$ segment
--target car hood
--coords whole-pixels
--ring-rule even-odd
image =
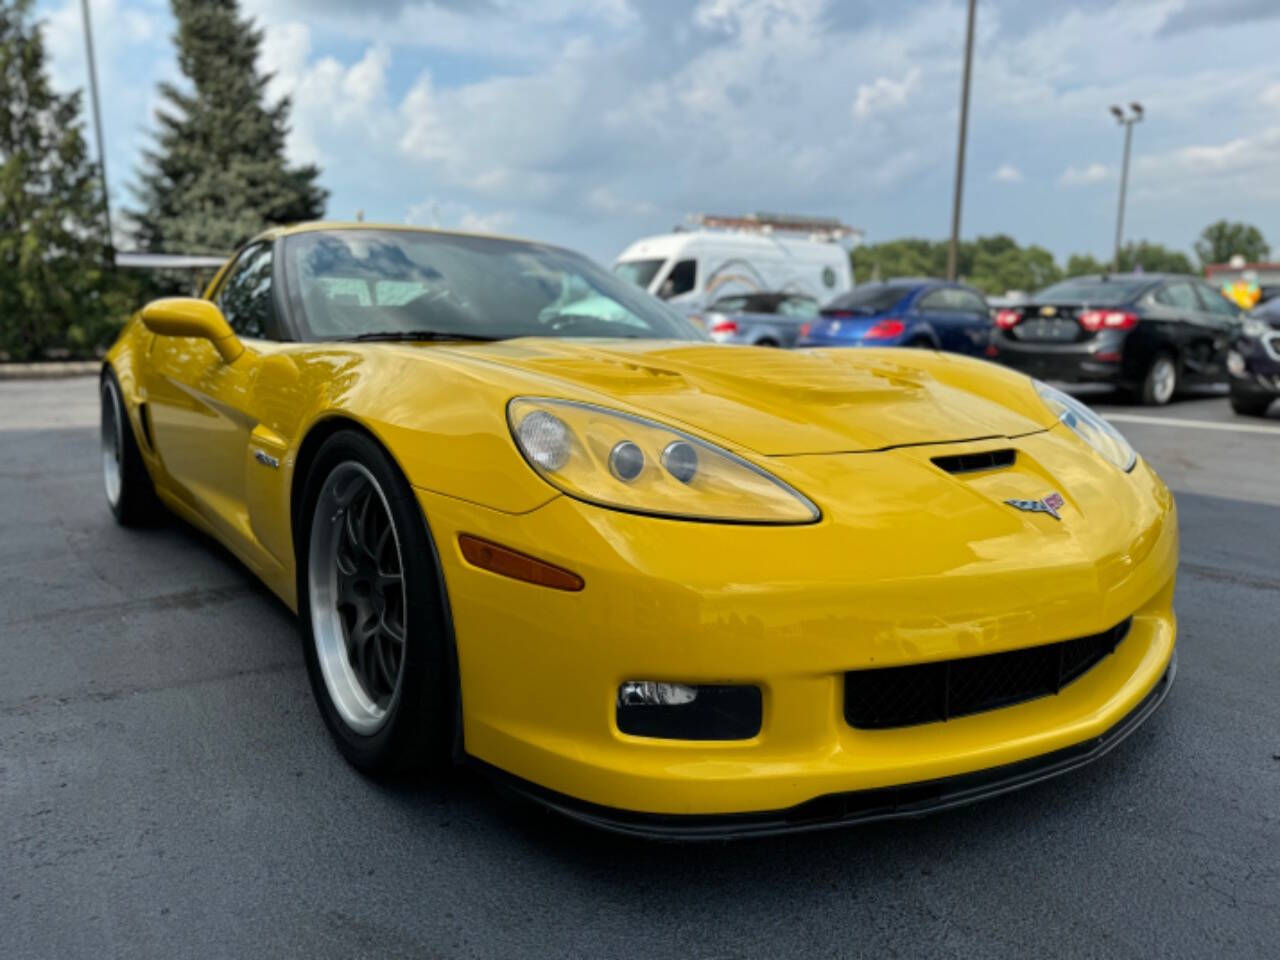
[[[541,382],[529,386],[542,394],[617,406],[706,435],[714,435],[762,455],[777,456],[864,451],[891,447],[1022,435],[1047,428],[1054,422],[1026,377],[985,362],[922,350],[783,350],[690,342],[526,338],[463,348],[469,362],[499,365],[533,375]]]

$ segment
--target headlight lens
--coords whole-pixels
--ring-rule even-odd
[[[821,513],[810,500],[771,474],[728,451],[660,423],[588,404],[546,398],[516,398],[508,405],[508,419],[515,442],[534,470],[552,485],[575,498],[612,508],[675,518],[761,524],[800,524],[819,520]]]
[[[1040,381],[1035,381],[1035,387],[1041,398],[1060,420],[1100,454],[1105,459],[1124,471],[1129,472],[1136,463],[1137,454],[1120,432],[1108,422],[1075,398]]]
[[[1266,322],[1254,318],[1244,319],[1242,327],[1242,333],[1248,337],[1259,338],[1270,332],[1271,328]]]

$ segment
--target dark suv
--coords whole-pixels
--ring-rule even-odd
[[[1258,416],[1265,415],[1272,402],[1280,397],[1280,299],[1273,299],[1257,307],[1245,320],[1228,357],[1228,368],[1231,375],[1230,388],[1230,402],[1236,413]]]
[[[998,310],[988,356],[1042,379],[1110,382],[1128,389],[1145,404],[1166,404],[1183,384],[1226,381],[1226,354],[1241,325],[1240,310],[1206,282],[1187,275],[1112,274],[1072,278],[1039,291],[1026,306]]]

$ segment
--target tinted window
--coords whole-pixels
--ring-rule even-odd
[[[926,311],[969,314],[976,313],[987,313],[988,309],[984,300],[972,292],[955,288],[945,288],[930,292],[919,303],[919,308]]]
[[[1180,282],[1166,285],[1156,292],[1155,299],[1158,303],[1178,309],[1193,311],[1198,311],[1202,309],[1195,292],[1190,283]]]
[[[228,323],[239,336],[253,338],[274,337],[276,330],[272,297],[272,249],[270,244],[261,244],[244,251],[233,266],[228,277],[220,287],[216,300]]]
[[[439,233],[363,229],[304,232],[285,239],[289,293],[305,335],[311,339],[335,339],[376,332],[419,331],[467,334],[501,339],[524,336],[702,339],[701,335],[675,313],[640,290],[576,253],[554,247],[506,239]]]
[[[865,313],[873,313],[892,308],[916,288],[903,285],[881,284],[865,284],[850,292],[837,297],[828,303],[824,310],[849,310]]]
[[[664,299],[690,292],[694,289],[696,278],[696,262],[692,260],[684,260],[677,263],[662,286],[660,294]]]
[[[1103,279],[1095,278],[1074,278],[1052,285],[1040,291],[1033,299],[1039,302],[1063,304],[1120,305],[1131,301],[1152,284],[1150,280],[1122,278]]]
[[[1213,314],[1231,317],[1236,317],[1240,311],[1217,290],[1206,284],[1201,283],[1196,285],[1204,305],[1204,309]]]
[[[731,296],[715,301],[711,306],[709,310],[726,313],[732,313],[745,312],[748,310],[750,301],[747,296]]]

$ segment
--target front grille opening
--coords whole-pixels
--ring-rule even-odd
[[[992,710],[1058,693],[1065,686],[1081,676],[1114,651],[1130,630],[1131,618],[1102,633],[1035,647],[986,655],[924,664],[853,671],[845,674],[845,717],[850,726],[861,729],[882,729],[928,723]]]
[[[1016,450],[1009,448],[985,451],[933,457],[932,462],[941,469],[952,474],[957,474],[999,469],[1011,467],[1016,462]]]

